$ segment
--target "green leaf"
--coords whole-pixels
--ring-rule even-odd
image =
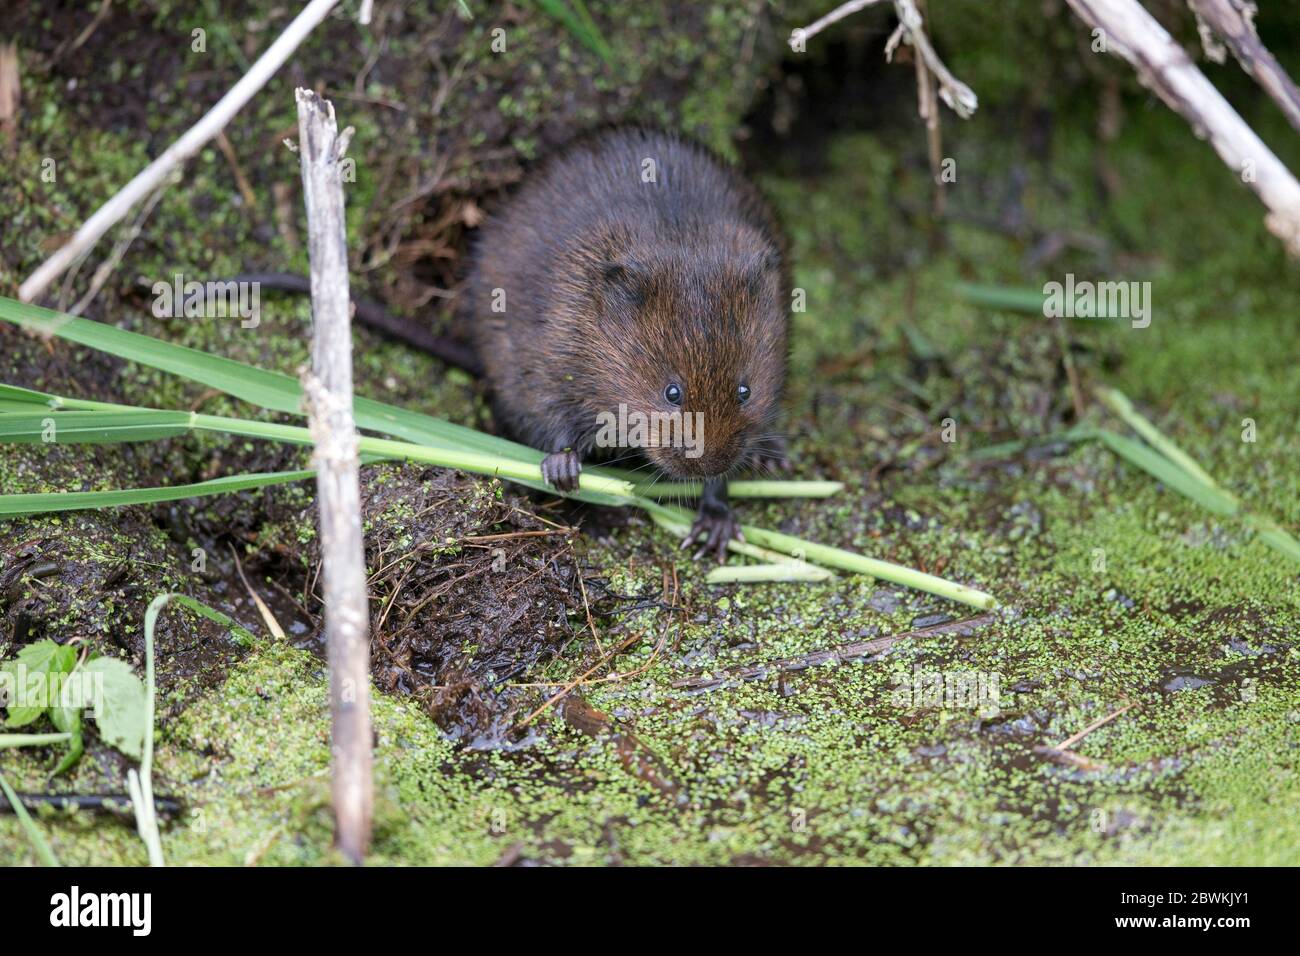
[[[103,681],[95,707],[95,719],[101,738],[126,755],[138,761],[141,757],[146,726],[146,704],[144,684],[125,662],[112,657],[98,657],[85,664],[85,673]]]
[[[256,641],[254,635],[241,626],[231,617],[195,599],[183,594],[171,593],[168,598],[192,610],[196,613],[205,618],[228,628],[239,643],[248,646]],[[155,616],[146,618],[148,641],[152,643],[152,627],[157,615],[155,611]],[[159,605],[160,611],[163,605]]]
[[[76,664],[76,648],[60,645],[51,640],[46,639],[29,644],[21,649],[14,660],[5,663],[0,670],[12,676],[8,682],[12,687],[17,699],[23,699],[32,684],[34,678],[45,683],[46,704],[39,706],[8,706],[8,717],[4,725],[11,728],[21,727],[32,723],[50,708],[49,697],[57,688],[53,687],[59,674],[70,674]]]
[[[575,10],[562,0],[535,0],[538,7],[561,23],[582,43],[595,53],[610,67],[614,65],[612,52],[595,22],[590,16],[582,0],[573,0]]]
[[[59,731],[71,734],[68,751],[52,773],[57,776],[65,772],[76,764],[84,752],[84,743],[82,731],[81,709],[77,707],[55,707],[50,710],[51,721]]]

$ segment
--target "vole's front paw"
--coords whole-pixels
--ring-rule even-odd
[[[702,503],[696,519],[681,546],[686,548],[697,542],[701,545],[693,558],[698,560],[712,550],[719,562],[725,560],[728,543],[732,540],[744,541],[740,525],[731,509],[724,504],[721,508],[707,503]]]
[[[786,441],[779,437],[765,440],[764,446],[755,452],[753,459],[753,467],[759,471],[771,473],[788,473],[792,471],[793,467],[787,453]]]
[[[581,461],[577,453],[571,449],[566,449],[546,455],[540,466],[544,479],[559,491],[572,492],[578,490],[581,471]]]

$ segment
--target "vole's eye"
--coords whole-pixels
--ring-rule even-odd
[[[740,404],[744,404],[749,400],[751,392],[750,388],[746,385],[742,384],[738,386],[737,395]]]
[[[664,393],[664,397],[666,401],[675,406],[679,406],[682,401],[682,390],[680,386],[675,383],[667,385]]]

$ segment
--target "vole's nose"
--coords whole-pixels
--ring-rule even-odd
[[[705,442],[698,446],[673,448],[670,456],[672,468],[683,477],[696,478],[712,478],[726,473],[736,466],[739,460],[742,447],[738,439],[721,442]]]

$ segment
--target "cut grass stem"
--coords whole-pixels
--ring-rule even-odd
[[[0,441],[44,441],[51,410],[66,409],[53,416],[57,441],[120,441],[173,436],[196,430],[305,445],[314,444],[307,428],[276,423],[67,400],[24,389],[0,387]],[[56,336],[186,378],[273,411],[303,415],[303,396],[300,384],[291,377],[127,331],[0,297],[0,318],[30,330]],[[358,443],[362,455],[403,459],[503,478],[553,493],[540,474],[541,451],[404,409],[357,397],[353,403],[358,428],[397,436],[405,441],[362,436]],[[745,544],[793,555],[821,565],[867,574],[986,609],[997,605],[991,595],[917,571],[752,526],[744,526]],[[573,498],[600,505],[635,506],[689,528],[690,515],[640,494],[641,490],[676,493],[656,482],[634,483],[596,466],[584,469]],[[826,495],[838,490],[838,483],[811,483],[802,490]],[[741,491],[772,490],[783,482],[756,482]]]

